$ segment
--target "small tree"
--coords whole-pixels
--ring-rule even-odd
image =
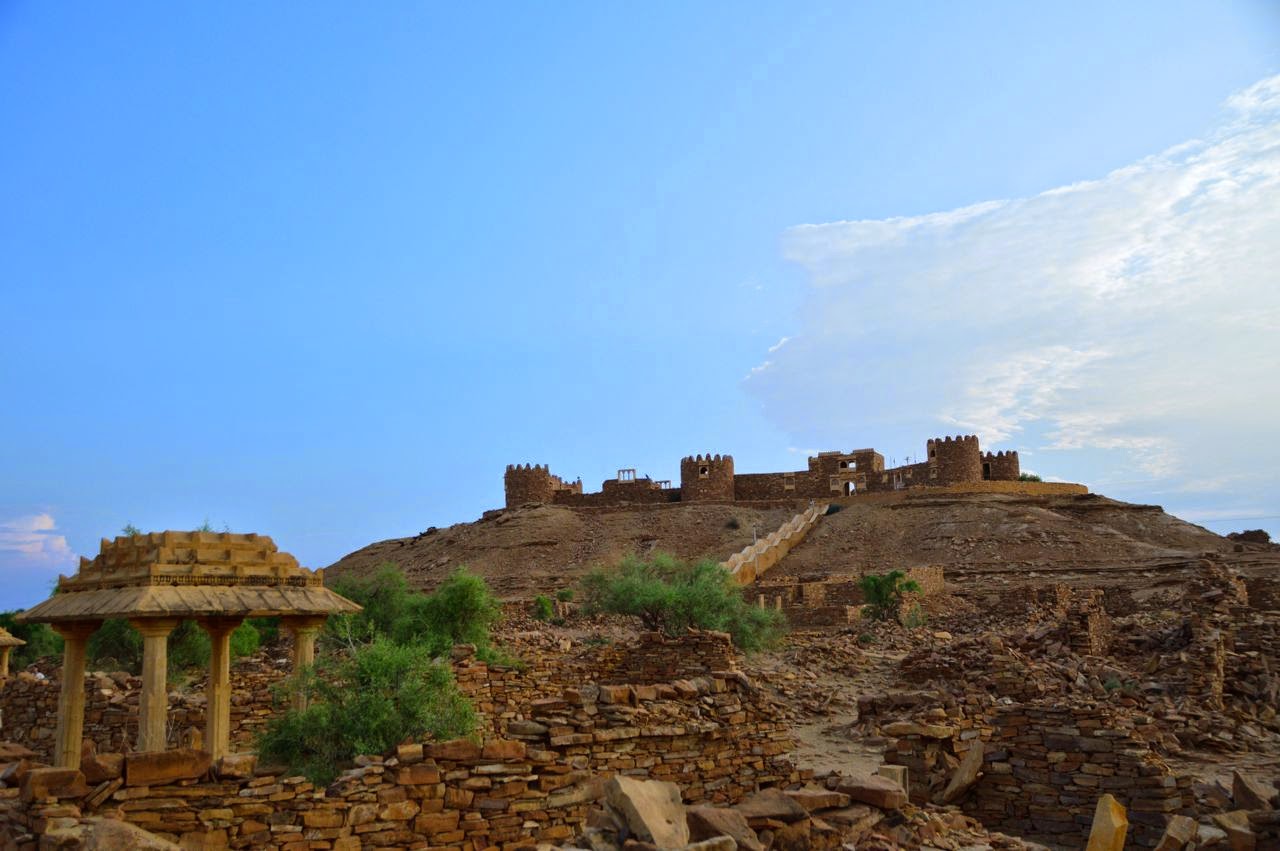
[[[1036,474],[1023,472],[1019,476],[1019,481],[1028,482],[1042,482],[1042,477]]]
[[[550,621],[555,615],[554,605],[551,599],[544,595],[538,595],[534,600],[531,609],[531,614],[534,619],[541,621]]]
[[[484,655],[491,649],[490,630],[501,618],[500,604],[481,578],[461,568],[449,576],[433,594],[424,594],[410,588],[403,574],[394,563],[385,563],[367,577],[343,577],[333,584],[334,591],[362,605],[363,612],[329,618],[326,635],[333,641],[350,648],[381,636],[400,644],[426,644],[433,653],[441,653],[458,643],[472,643]]]
[[[785,620],[780,612],[758,608],[747,604],[740,588],[726,569],[714,562],[705,560],[690,564],[678,560],[667,554],[658,553],[648,563],[631,555],[612,570],[596,569],[583,580],[584,610],[588,613],[605,612],[637,616],[647,628],[675,636],[692,627],[727,631],[740,649],[751,651],[776,644],[785,630]]]
[[[863,616],[883,621],[896,618],[906,593],[919,593],[920,587],[917,582],[905,578],[905,574],[898,569],[882,575],[874,574],[866,574],[858,581],[866,603],[863,609]]]

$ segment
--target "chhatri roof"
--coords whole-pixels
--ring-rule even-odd
[[[0,647],[11,647],[25,645],[25,641],[15,637],[4,628],[0,626]]]
[[[279,551],[270,537],[254,534],[164,531],[102,540],[99,554],[93,560],[81,558],[79,571],[72,577],[60,577],[54,596],[16,616],[25,622],[61,622],[126,617],[155,617],[315,615],[358,611],[361,607],[323,586],[323,571],[303,569],[292,555]]]

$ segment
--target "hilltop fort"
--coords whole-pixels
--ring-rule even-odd
[[[581,478],[571,482],[551,473],[547,465],[527,464],[508,465],[504,478],[507,508],[532,503],[595,506],[644,503],[750,501],[797,498],[823,499],[860,493],[900,490],[908,488],[953,486],[986,481],[1017,481],[1021,474],[1017,451],[981,452],[977,435],[929,439],[926,444],[927,456],[925,461],[886,468],[883,455],[873,449],[821,452],[809,458],[807,470],[769,473],[736,473],[732,455],[699,454],[681,459],[679,488],[669,481],[637,476],[635,468],[620,469],[616,478],[603,481],[600,492],[584,493]]]

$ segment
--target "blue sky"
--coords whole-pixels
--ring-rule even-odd
[[[29,605],[126,522],[149,530],[212,525],[269,534],[306,564],[319,567],[368,542],[472,518],[501,503],[504,464],[534,460],[594,487],[620,466],[674,479],[683,453],[732,452],[741,471],[802,468],[806,449],[872,446],[895,458],[920,452],[927,436],[976,430],[990,448],[1019,448],[1026,467],[1133,501],[1157,502],[1221,531],[1260,526],[1280,533],[1280,461],[1275,444],[1280,188],[1280,8],[1273,3],[883,4],[232,4],[220,6],[7,2],[0,13],[0,608]]]

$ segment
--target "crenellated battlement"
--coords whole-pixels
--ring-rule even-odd
[[[504,481],[508,507],[534,502],[589,506],[683,502],[827,499],[863,493],[935,486],[946,487],[986,481],[1017,481],[1021,472],[1017,450],[982,452],[978,435],[951,435],[927,439],[925,461],[886,468],[883,455],[873,449],[823,451],[808,459],[808,469],[791,472],[737,474],[732,455],[708,452],[686,455],[680,459],[680,488],[674,488],[666,481],[638,475],[634,468],[621,468],[616,478],[606,480],[598,493],[583,493],[581,478],[571,483],[551,473],[546,464],[508,464]]]

